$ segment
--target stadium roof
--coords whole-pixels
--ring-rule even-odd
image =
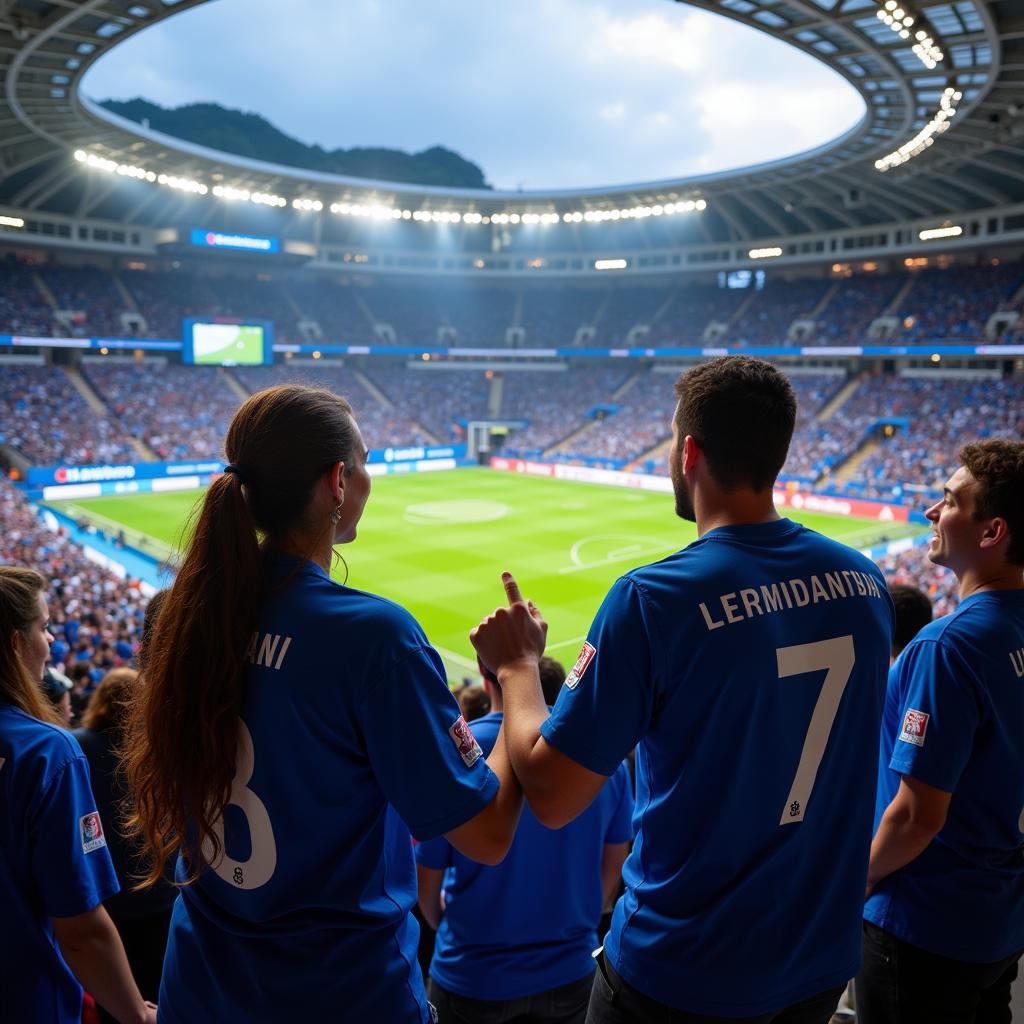
[[[857,126],[833,142],[793,158],[722,173],[611,188],[528,192],[483,191],[399,185],[311,172],[224,154],[156,133],[96,106],[78,92],[87,68],[129,35],[208,0],[0,0],[0,61],[5,86],[0,101],[0,204],[15,208],[154,225],[177,221],[196,192],[319,213],[406,209],[481,219],[529,216],[547,224],[589,214],[599,220],[623,210],[668,211],[706,201],[698,233],[709,243],[865,227],[1024,203],[1024,0],[679,0],[754,27],[815,56],[851,82],[865,100],[866,114]],[[125,187],[128,177],[147,187]],[[86,173],[88,164],[107,173]]]

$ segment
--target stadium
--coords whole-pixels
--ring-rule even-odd
[[[958,607],[957,578],[927,559],[927,508],[940,498],[964,442],[996,437],[1024,440],[1024,7],[1016,0],[688,0],[684,3],[745,25],[821,62],[857,90],[865,113],[849,131],[808,152],[735,170],[596,188],[515,191],[349,177],[222,151],[153,129],[90,100],[79,87],[90,68],[135,34],[190,14],[208,0],[8,0],[0,5],[0,467],[0,564],[35,566],[49,583],[53,662],[69,676],[78,662],[94,682],[112,667],[135,664],[147,599],[172,580],[204,491],[225,473],[224,439],[233,414],[254,393],[284,382],[317,385],[349,400],[367,446],[372,495],[356,541],[333,566],[335,579],[396,601],[421,622],[454,690],[479,676],[469,632],[502,598],[500,572],[510,568],[549,621],[548,654],[571,666],[605,594],[622,573],[686,547],[698,531],[672,515],[669,465],[676,378],[718,356],[760,356],[787,375],[799,400],[795,434],[773,496],[780,513],[864,552],[889,581],[922,588],[939,617]]]

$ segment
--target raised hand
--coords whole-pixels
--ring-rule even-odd
[[[503,667],[515,662],[528,661],[538,662],[544,651],[548,626],[533,602],[524,600],[517,583],[510,572],[503,572],[502,580],[508,603],[508,607],[498,608],[470,632],[470,639],[484,665],[497,675]]]

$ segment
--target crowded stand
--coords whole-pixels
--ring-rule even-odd
[[[41,282],[53,298],[57,310],[69,315],[72,329],[77,336],[96,336],[121,337],[129,334],[122,320],[122,314],[130,311],[129,305],[116,286],[112,273],[100,267],[88,265],[75,267],[49,262],[38,266],[37,271]]]
[[[69,464],[122,463],[131,461],[136,454],[116,420],[98,415],[92,410],[61,368],[52,366],[0,363],[0,444],[10,445],[31,463],[39,465]]]
[[[543,347],[574,344],[579,328],[592,326],[606,294],[604,290],[591,287],[577,287],[559,288],[549,286],[524,289],[522,293],[521,316],[519,324],[525,333],[526,347]]]
[[[369,291],[334,277],[302,278],[291,280],[287,287],[293,303],[300,311],[304,320],[310,320],[318,326],[323,341],[332,344],[376,345],[384,343],[373,330],[376,319],[370,312],[363,295]],[[302,337],[294,336],[292,340],[301,341]]]
[[[570,368],[563,372],[505,371],[503,378],[502,413],[506,418],[527,420],[527,426],[511,434],[506,444],[506,449],[510,454],[537,456],[563,441],[585,424],[595,407],[608,406],[613,402],[616,391],[624,385],[629,376],[629,368],[615,367]]]
[[[926,594],[931,602],[935,617],[946,615],[956,610],[959,603],[958,582],[956,576],[945,567],[932,563],[927,556],[927,548],[921,544],[898,553],[882,555],[877,561],[889,584],[902,584],[918,587]]]
[[[728,324],[748,299],[750,294],[747,290],[724,288],[717,285],[688,284],[680,286],[667,296],[658,316],[650,325],[644,344],[658,346],[688,346],[701,344],[704,339],[704,331],[713,323]]]
[[[913,286],[897,312],[901,320],[900,339],[911,343],[926,340],[972,341],[979,342],[985,340],[985,329],[990,316],[995,312],[1008,308],[1024,281],[1024,263],[993,261],[995,265],[927,268],[915,274]]]
[[[588,284],[555,287],[545,283],[504,287],[478,284],[437,286],[422,282],[302,273],[248,274],[203,270],[196,265],[105,268],[48,262],[30,264],[8,256],[0,266],[0,333],[120,337],[179,338],[186,317],[256,318],[273,322],[278,341],[386,345],[392,337],[376,325],[390,326],[397,344],[414,346],[439,342],[465,347],[502,347],[511,328],[523,330],[525,347],[572,346],[580,328],[594,328],[589,345],[623,347],[635,326],[649,328],[634,338],[636,346],[699,345],[711,323],[725,325],[718,341],[736,346],[785,345],[793,321],[812,319],[815,325],[799,344],[865,344],[872,321],[887,314],[896,318],[888,336],[903,343],[982,341],[992,313],[1019,309],[1024,262],[991,260],[982,265],[958,264],[888,273],[868,272],[789,278],[770,275],[760,288],[752,277],[745,287],[733,287],[725,274],[715,283],[622,285]],[[1009,327],[998,341],[1012,341],[1024,326]],[[55,310],[68,315],[62,324],[54,320]]]
[[[190,458],[211,459],[220,457],[226,425],[238,405],[238,396],[230,390],[220,369],[211,367],[183,367],[159,362],[125,363],[101,359],[84,364],[84,373],[126,433],[139,439],[161,460],[168,461]]]
[[[441,444],[464,439],[464,424],[467,420],[492,418],[489,404],[493,380],[481,370],[435,369],[407,369],[369,365],[365,372],[367,379],[397,408],[402,410]]]
[[[53,334],[52,309],[47,303],[36,282],[36,268],[9,254],[0,259],[0,332],[21,335],[44,337]]]
[[[865,273],[851,276],[839,281],[836,290],[819,318],[813,342],[830,345],[841,344],[863,344],[867,339],[868,329],[873,321],[885,313],[889,305],[908,281],[907,276],[902,274]]]
[[[347,399],[357,415],[364,441],[372,449],[402,445],[419,445],[429,443],[429,437],[422,427],[398,405],[385,406],[363,384],[359,374],[345,367],[333,366],[325,361],[311,361],[302,366],[291,362],[278,366],[236,368],[232,371],[248,392],[255,392],[278,384],[293,383],[325,388]]]
[[[621,287],[609,290],[596,323],[596,332],[592,344],[611,347],[624,347],[627,343],[630,331],[635,327],[652,323],[660,310],[670,300],[671,292],[664,288],[654,287]],[[643,344],[645,339],[641,336],[636,343]]]
[[[50,664],[76,682],[75,696],[88,697],[107,670],[134,664],[148,597],[139,581],[120,577],[87,556],[83,547],[72,540],[66,529],[46,525],[18,488],[0,477],[0,565],[25,565],[35,568],[46,578],[50,596],[50,631],[55,637],[50,649]]]
[[[758,292],[748,310],[730,325],[726,338],[729,343],[739,346],[774,346],[786,344],[790,326],[799,319],[809,319],[825,297],[831,284],[827,279],[810,278],[793,280],[769,280],[762,291]]]
[[[935,381],[919,378],[898,377],[895,387],[881,387],[885,377],[866,382],[853,397],[854,402],[873,389],[880,392],[874,408],[886,409],[886,415],[907,420],[904,428],[896,435],[883,441],[870,453],[847,483],[845,488],[864,497],[891,500],[902,495],[902,485],[907,483],[925,487],[934,494],[950,471],[950,455],[965,436],[1024,438],[1024,376],[1000,379],[947,379]]]

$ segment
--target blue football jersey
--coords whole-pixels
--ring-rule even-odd
[[[542,733],[553,746],[590,770],[609,776],[637,744],[637,841],[624,869],[626,892],[617,904],[605,949],[613,967],[630,985],[663,1004],[701,1014],[742,1017],[772,1012],[847,981],[859,968],[861,914],[871,831],[877,741],[893,627],[893,607],[879,568],[857,552],[787,520],[714,529],[679,553],[624,575],[607,595]]]
[[[484,866],[459,854],[442,836],[416,847],[416,861],[426,867],[447,869],[444,880],[446,908],[438,931],[430,973],[446,991],[481,1000],[506,1000],[531,995],[578,981],[595,971],[593,957],[603,905],[601,862],[605,844],[628,842],[632,837],[633,788],[626,764],[620,765],[591,807],[560,831],[545,829],[525,806],[510,851],[499,866]],[[493,748],[504,715],[495,712],[471,723],[485,754]]]
[[[352,1020],[429,1021],[429,1012],[416,955],[419,929],[410,913],[417,892],[410,831],[426,839],[447,832],[475,816],[495,795],[498,785],[448,689],[441,662],[412,616],[391,601],[336,584],[315,564],[281,557],[271,561],[262,612],[246,656],[249,663],[234,786],[222,823],[226,854],[180,895],[174,910],[160,998],[161,1020],[181,1024],[209,1021]]]
[[[927,625],[906,648],[890,672],[882,731],[875,828],[906,775],[952,795],[946,824],[926,849],[905,867],[882,880],[865,905],[865,918],[906,942],[947,958],[989,964],[1024,949],[1024,620],[1024,590],[977,593],[963,601],[956,611]]]
[[[77,742],[67,731],[39,721],[7,703],[0,703],[0,905],[3,909],[0,930],[0,1015],[4,1020],[51,1024],[79,1024],[82,1008],[82,989],[63,959],[53,933],[51,917],[73,917],[90,911],[120,889],[106,843],[106,836],[90,786],[88,764]]]

